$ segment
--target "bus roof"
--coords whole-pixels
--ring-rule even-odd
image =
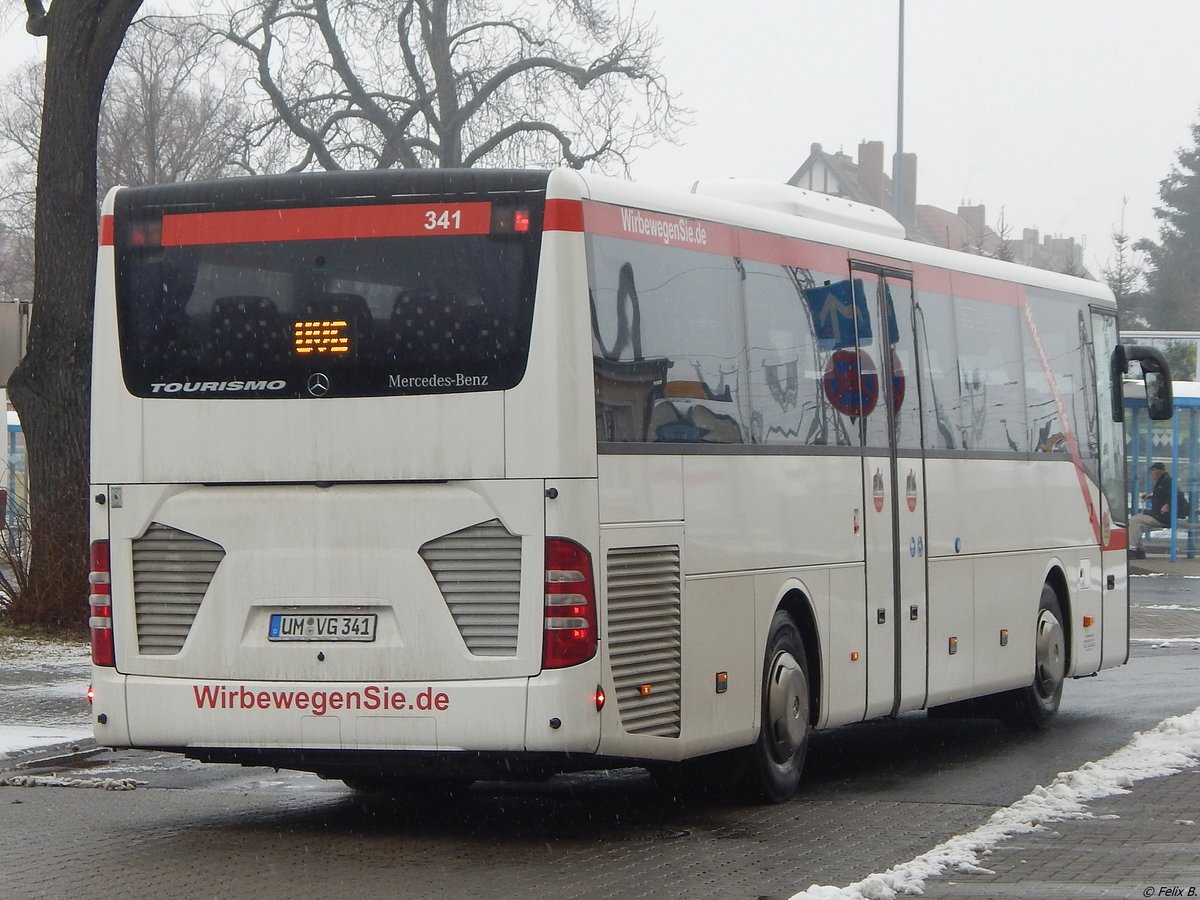
[[[845,247],[856,252],[1086,296],[1102,305],[1115,306],[1115,297],[1104,283],[909,240],[900,228],[898,233],[887,221],[900,225],[884,211],[860,204],[844,207],[836,205],[825,215],[819,206],[799,197],[791,210],[785,211],[787,204],[764,193],[762,182],[748,181],[744,193],[738,189],[742,183],[736,179],[720,182],[717,190],[709,188],[715,182],[693,182],[699,189],[694,193],[688,184],[644,184],[606,177],[576,173],[582,181],[580,191],[586,199],[701,219]]]

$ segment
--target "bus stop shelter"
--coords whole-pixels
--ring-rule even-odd
[[[1187,558],[1196,558],[1197,507],[1200,488],[1200,382],[1173,382],[1174,403],[1173,414],[1169,421],[1155,422],[1149,419],[1145,398],[1134,391],[1127,391],[1125,399],[1127,454],[1130,494],[1130,517],[1142,510],[1141,494],[1150,491],[1149,465],[1157,460],[1167,464],[1177,490],[1181,490],[1189,501],[1190,514],[1182,520],[1176,515],[1171,516],[1170,535],[1170,560],[1177,560],[1182,545]],[[1172,505],[1173,511],[1177,500],[1173,495]]]

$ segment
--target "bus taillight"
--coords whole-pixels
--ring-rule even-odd
[[[565,538],[547,538],[545,546],[545,592],[543,668],[560,668],[588,661],[595,655],[597,646],[597,623],[595,590],[590,553],[578,544]]]
[[[103,666],[115,666],[115,653],[112,626],[109,541],[105,540],[93,542],[91,546],[91,572],[89,576],[91,591],[89,598],[90,611],[89,626],[91,638],[91,652],[93,664]]]

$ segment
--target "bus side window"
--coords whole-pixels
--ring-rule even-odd
[[[651,418],[655,403],[672,363],[665,359],[630,361],[617,361],[598,356],[593,358],[595,386],[597,435],[600,442],[644,442],[649,440]]]
[[[676,247],[665,247],[594,236],[589,243],[589,291],[599,440],[671,443],[739,443],[746,440],[743,388],[745,357],[738,267],[735,259]],[[668,387],[667,370],[672,368],[673,380]]]

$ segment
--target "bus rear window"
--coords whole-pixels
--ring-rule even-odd
[[[115,224],[118,318],[125,383],[134,395],[144,397],[251,397],[378,396],[510,389],[520,381],[526,365],[540,237],[541,198],[502,205],[484,201],[325,206],[304,208],[191,212],[166,209],[119,209]]]

